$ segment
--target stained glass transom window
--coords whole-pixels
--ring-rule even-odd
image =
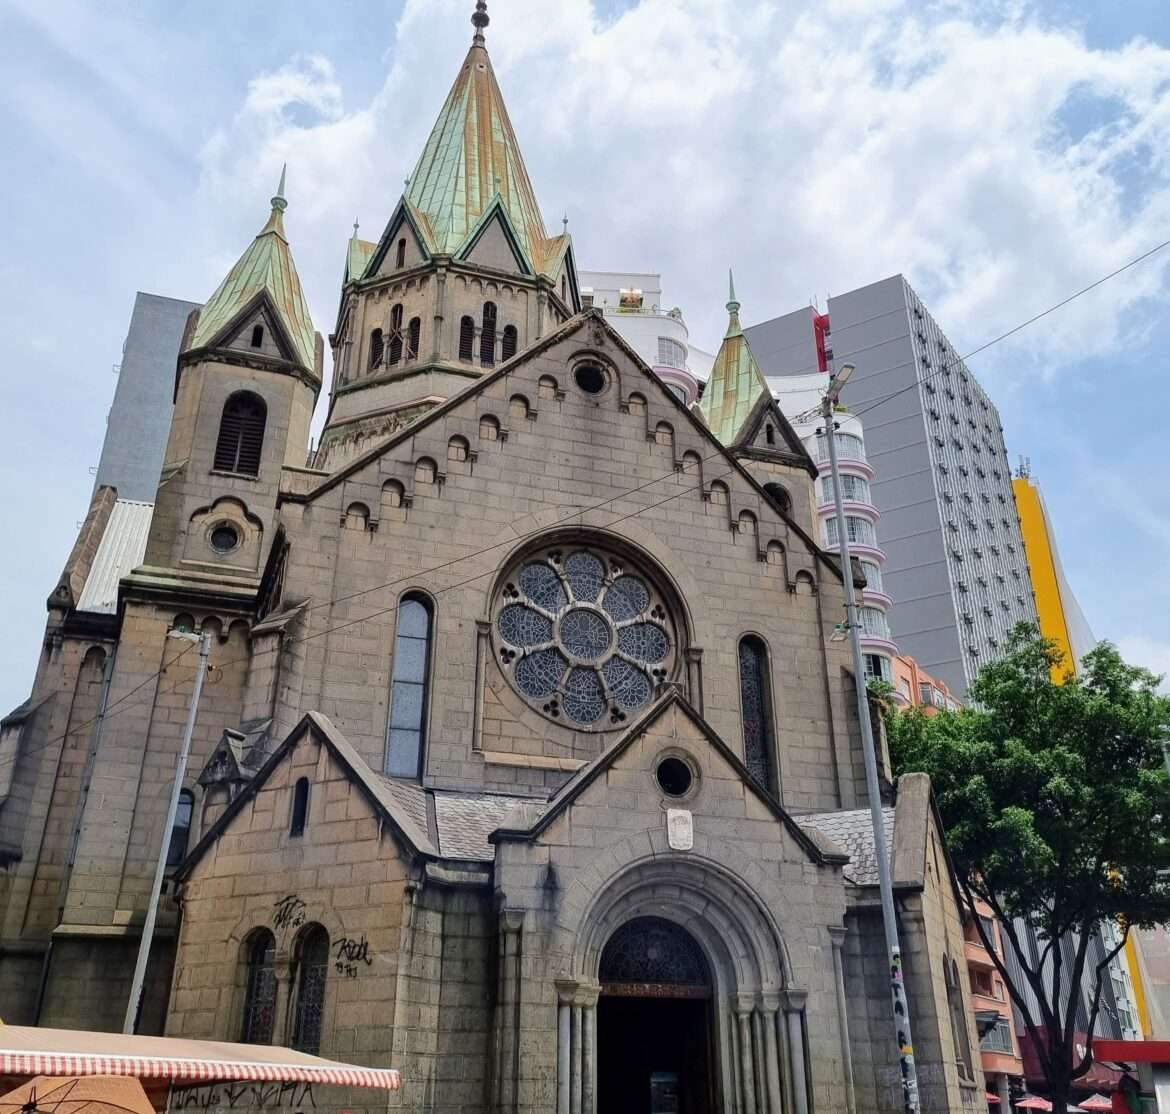
[[[494,629],[501,666],[519,693],[552,719],[595,729],[612,729],[651,700],[657,687],[670,676],[675,656],[674,628],[661,597],[648,578],[607,552],[591,548],[552,549],[525,561],[505,584],[496,606]]]
[[[758,638],[749,636],[742,639],[739,645],[739,662],[741,697],[741,709],[744,739],[744,763],[754,779],[767,790],[775,791],[772,770],[772,745],[773,733],[771,719],[770,694],[768,689],[766,648]]]
[[[621,926],[608,941],[602,953],[599,975],[601,983],[642,983],[705,987],[711,983],[707,961],[693,937],[684,929],[673,922],[660,917],[639,917]]]

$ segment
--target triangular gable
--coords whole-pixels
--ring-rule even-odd
[[[367,279],[377,277],[382,271],[383,265],[404,226],[408,227],[416,248],[424,261],[429,261],[432,256],[432,243],[420,215],[403,196],[399,201],[374,251],[370,257],[365,270],[358,278]]]
[[[606,320],[602,311],[594,308],[571,317],[556,329],[445,400],[436,405],[389,437],[346,463],[305,494],[288,492],[281,496],[284,502],[312,502],[367,466],[416,436],[431,424],[439,421],[484,392],[497,381],[588,326],[603,329],[607,340],[625,356],[643,376],[648,385],[703,438],[711,449],[704,457],[720,456],[730,472],[736,474],[751,487],[762,503],[779,516],[791,533],[802,540],[813,557],[834,576],[841,578],[840,565],[804,529],[799,523],[774,504],[760,482],[725,445],[712,435],[701,418],[680,400]]]
[[[529,841],[538,837],[562,814],[638,740],[650,730],[652,726],[672,709],[676,709],[695,729],[698,735],[732,768],[748,789],[786,830],[814,864],[820,865],[845,859],[824,850],[751,775],[738,756],[677,690],[672,690],[658,700],[609,748],[577,772],[554,796],[536,819],[527,827],[498,828],[489,838],[494,843],[506,840]]]
[[[267,290],[261,290],[255,295],[204,344],[207,349],[226,348],[263,355],[270,354],[253,349],[246,335],[258,323],[265,328],[265,336],[273,338],[280,359],[299,364],[303,362],[282,317]]]
[[[455,259],[501,270],[509,270],[508,261],[509,257],[519,272],[525,275],[534,275],[534,268],[526,256],[523,247],[501,198],[497,193],[455,254]]]
[[[400,841],[410,852],[428,859],[438,859],[439,855],[428,834],[411,817],[403,805],[328,718],[317,712],[308,712],[247,785],[235,798],[192,850],[177,870],[176,877],[180,881],[188,877],[191,871],[261,788],[279,765],[286,760],[295,746],[307,736],[324,745],[354,783],[361,789],[374,810],[387,822]]]
[[[748,450],[788,458],[787,462],[805,468],[815,479],[819,471],[803,443],[774,399],[769,395],[760,398],[747,418],[733,447],[737,450]],[[767,435],[770,426],[773,432],[773,441],[769,443]]]

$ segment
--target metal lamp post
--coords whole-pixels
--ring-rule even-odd
[[[871,816],[884,928],[888,953],[894,1022],[903,1087],[904,1109],[909,1114],[917,1114],[920,1107],[909,1012],[905,989],[885,832],[885,822],[880,794],[877,759],[871,721],[860,637],[859,615],[852,575],[849,543],[839,477],[834,410],[842,389],[855,369],[852,364],[845,364],[831,376],[828,390],[820,405],[828,447],[845,595],[847,629],[851,645],[857,694],[858,713],[862,736],[867,793]]]

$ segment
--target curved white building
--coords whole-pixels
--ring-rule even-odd
[[[836,416],[836,444],[850,552],[859,562],[868,582],[859,599],[862,643],[867,677],[893,682],[892,658],[899,652],[891,636],[887,614],[893,602],[884,589],[882,570],[887,555],[878,543],[879,512],[870,493],[875,472],[867,461],[862,422],[845,409],[839,409]],[[820,540],[826,549],[839,550],[832,479],[829,473],[829,454],[821,417],[817,411],[828,383],[827,373],[817,372],[811,374],[768,378],[774,397],[822,471],[816,485],[816,515],[820,525]]]

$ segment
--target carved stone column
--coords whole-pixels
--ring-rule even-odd
[[[758,1114],[755,1090],[755,1074],[753,1068],[753,1051],[754,1043],[751,1026],[752,1004],[741,1000],[736,1002],[734,1007],[737,1024],[740,1077],[741,1108],[745,1114]]]
[[[499,958],[496,1015],[496,1066],[495,1087],[496,1109],[502,1114],[516,1110],[519,1067],[520,979],[522,936],[524,911],[504,909],[499,913],[499,930],[498,953]]]
[[[843,945],[847,930],[843,927],[829,927],[832,949],[834,980],[841,1044],[843,1072],[846,1097],[846,1114],[855,1114],[856,1105],[847,1012],[847,1001],[845,991],[843,971]]]
[[[439,266],[436,271],[436,288],[434,300],[432,359],[437,361],[446,357],[447,340],[444,330],[444,325],[446,313],[446,282],[447,274],[445,266]]]
[[[558,980],[556,984],[558,993],[557,1114],[594,1114],[596,1105],[596,1009],[600,988],[598,984],[579,983],[575,980]]]
[[[781,1082],[780,1055],[777,1039],[777,1028],[780,1000],[778,994],[766,994],[761,997],[760,1013],[763,1041],[763,1065],[769,1114],[783,1114],[784,1109]]]
[[[805,1067],[805,1055],[803,1025],[803,1013],[807,995],[806,991],[790,990],[786,993],[785,1009],[793,1086],[794,1114],[808,1114],[808,1094]]]

